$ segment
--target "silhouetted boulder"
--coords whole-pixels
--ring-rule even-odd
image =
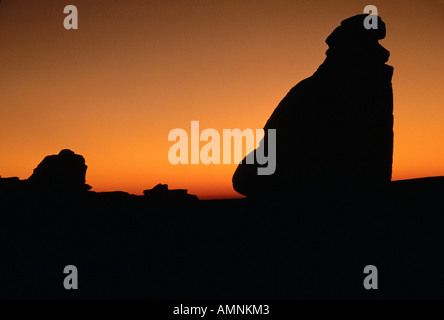
[[[12,177],[2,178],[0,175],[0,184],[3,185],[13,185],[18,184],[21,180],[17,177]]]
[[[167,184],[162,184],[158,183],[154,188],[147,190],[143,191],[144,195],[149,199],[154,201],[169,202],[173,202],[187,200],[198,200],[198,196],[188,194],[188,189],[177,189],[169,190]]]
[[[0,192],[21,192],[26,184],[26,180],[21,180],[17,177],[13,177],[3,178],[0,175]]]
[[[378,29],[365,29],[363,22],[366,15],[362,14],[344,20],[325,41],[329,47],[325,61],[312,76],[302,81],[290,90],[274,111],[265,126],[265,136],[259,147],[267,150],[265,142],[268,137],[267,129],[276,129],[276,170],[273,175],[261,176],[257,174],[258,164],[245,164],[245,158],[233,175],[233,187],[239,193],[250,196],[274,193],[291,192],[303,189],[380,184],[391,181],[393,141],[393,101],[391,80],[393,72],[393,67],[386,65],[390,53],[379,44],[377,40],[385,38],[385,24],[378,17]]]
[[[73,151],[67,149],[60,151],[59,155],[54,155],[46,156],[42,162],[35,168],[33,174],[27,179],[31,187],[46,191],[85,191],[91,189],[91,187],[85,183],[85,179],[87,167],[83,156],[75,154]]]

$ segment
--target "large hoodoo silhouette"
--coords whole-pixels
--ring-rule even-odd
[[[393,144],[393,97],[391,80],[394,68],[385,64],[389,57],[389,52],[379,44],[378,40],[383,39],[386,33],[385,24],[378,16],[378,29],[366,29],[364,25],[365,13],[344,20],[325,41],[329,47],[326,59],[312,76],[298,83],[277,106],[265,125],[265,141],[267,141],[267,129],[276,129],[276,172],[272,175],[257,175],[258,164],[240,164],[233,176],[233,186],[236,191],[247,196],[261,195],[265,193],[276,193],[306,188],[345,185],[350,186],[379,184],[391,181]],[[263,139],[259,148],[267,148]]]

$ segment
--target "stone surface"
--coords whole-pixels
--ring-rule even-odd
[[[188,200],[198,200],[198,196],[188,194],[188,189],[177,189],[169,190],[167,184],[162,184],[158,183],[154,188],[147,190],[142,191],[146,197],[151,200],[158,201],[163,201],[170,202]]]
[[[389,52],[379,44],[378,40],[385,37],[385,25],[379,17],[378,30],[366,30],[363,25],[363,20],[368,15],[358,15],[345,20],[333,32],[326,41],[329,46],[326,59],[313,75],[297,84],[278,105],[265,125],[265,142],[267,138],[267,129],[276,129],[277,164],[275,174],[268,176],[257,176],[257,165],[240,164],[233,176],[233,187],[239,193],[250,196],[272,193],[291,192],[300,189],[336,185],[367,185],[384,183],[391,180],[393,144],[393,98],[391,79],[394,68],[385,64],[389,57]],[[262,140],[260,148],[265,147]]]
[[[85,179],[87,167],[83,156],[75,154],[72,150],[64,149],[57,155],[46,156],[42,162],[35,168],[33,174],[28,179],[30,186],[34,188],[40,188],[41,190],[56,191],[85,191],[91,189],[91,187],[85,183]]]

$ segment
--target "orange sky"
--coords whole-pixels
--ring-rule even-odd
[[[388,63],[396,68],[393,79],[395,118],[395,136],[393,180],[444,174],[444,0],[333,1],[259,0],[164,0],[160,1],[134,0],[117,1],[107,0],[43,0],[39,1],[3,0],[0,4],[0,173],[3,177],[12,176],[27,178],[44,156],[69,148],[85,157],[88,166],[87,181],[95,191],[121,190],[137,194],[159,183],[168,183],[171,188],[185,188],[202,198],[232,197],[237,195],[231,187],[231,177],[237,165],[171,165],[168,160],[168,150],[173,143],[168,141],[168,132],[176,127],[190,130],[191,120],[199,120],[201,129],[214,128],[222,132],[222,128],[262,128],[274,109],[291,87],[312,74],[323,61],[327,47],[324,40],[343,19],[362,12],[365,5],[374,4],[387,26],[387,37],[380,42],[392,53]],[[71,3],[79,9],[79,29],[67,31],[63,26],[63,8]]]

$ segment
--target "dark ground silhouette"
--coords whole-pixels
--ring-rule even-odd
[[[0,298],[60,298],[239,299],[357,298],[361,299],[418,298],[444,298],[444,259],[442,254],[444,209],[444,177],[394,182],[380,191],[350,193],[334,199],[295,194],[291,199],[168,201],[152,201],[145,196],[135,196],[124,193],[66,192],[1,192],[1,231]],[[65,265],[75,265],[79,271],[79,290],[65,290],[63,285]],[[363,286],[365,265],[376,265],[379,273],[379,289],[367,291]]]
[[[444,299],[444,258],[441,250],[444,239],[444,177],[427,178],[390,182],[392,158],[392,128],[391,67],[384,65],[389,53],[376,42],[384,36],[383,29],[370,32],[363,41],[349,29],[359,17],[346,20],[327,40],[330,47],[326,61],[313,76],[297,85],[281,103],[265,127],[280,130],[277,177],[256,182],[246,167],[240,166],[234,178],[235,190],[260,197],[202,201],[183,190],[168,190],[168,186],[160,184],[138,196],[122,192],[96,193],[85,183],[86,166],[85,159],[69,150],[63,150],[57,155],[46,157],[27,181],[16,178],[0,179],[1,236],[0,259],[0,298],[48,298],[247,299],[389,299]],[[79,270],[79,290],[64,290],[64,268],[74,264]],[[364,270],[368,264],[378,267],[378,290],[364,290]]]

